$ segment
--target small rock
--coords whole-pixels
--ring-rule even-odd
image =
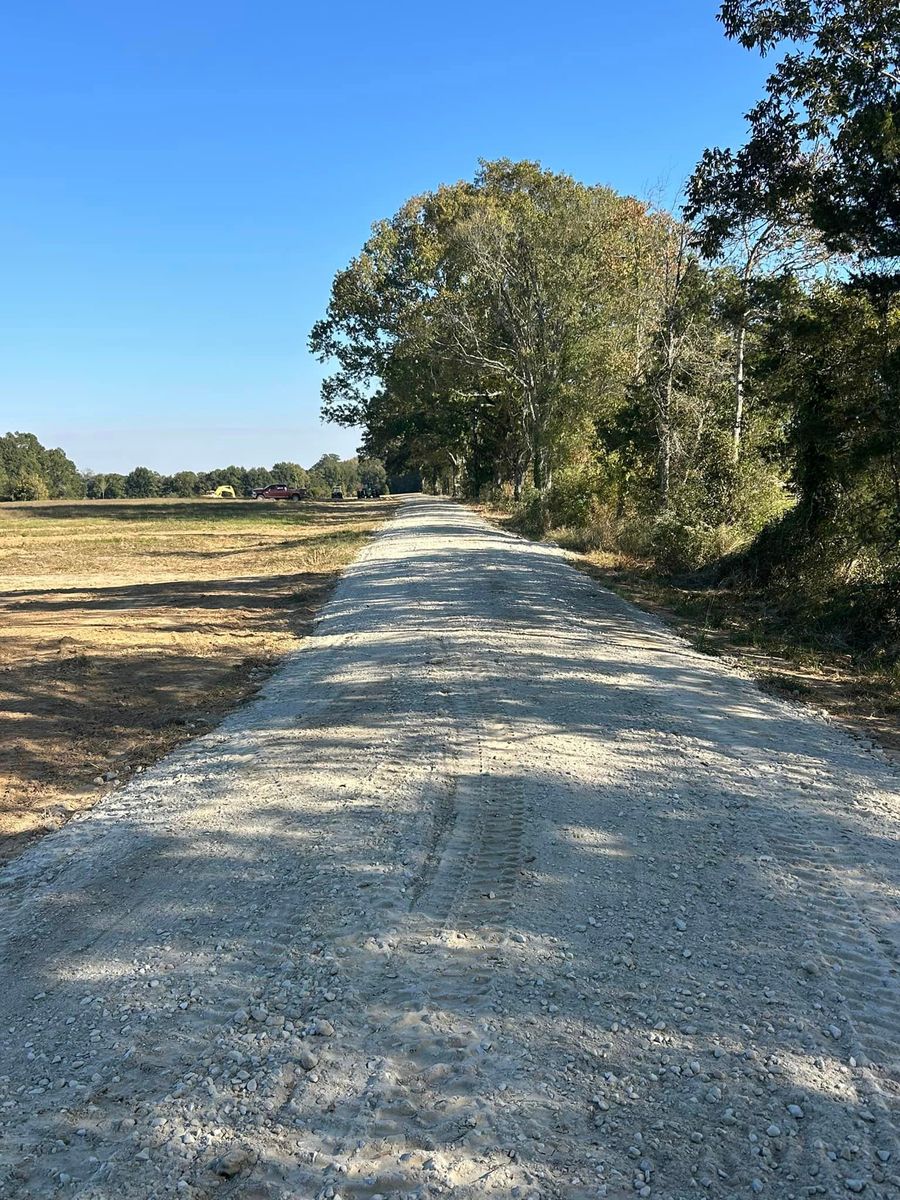
[[[781,1127],[775,1123],[771,1123],[766,1130],[766,1135],[769,1137],[779,1137],[781,1133]]]
[[[307,1071],[311,1071],[317,1066],[319,1061],[318,1056],[313,1053],[307,1048],[303,1047],[298,1054],[298,1061],[303,1070]]]
[[[804,1111],[801,1106],[794,1104],[788,1104],[787,1109],[788,1113],[793,1117],[797,1119],[802,1119],[804,1116]]]
[[[212,1170],[216,1175],[228,1179],[232,1178],[238,1174],[248,1162],[248,1154],[242,1147],[234,1146],[212,1163]]]

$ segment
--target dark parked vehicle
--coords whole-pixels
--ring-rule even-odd
[[[344,496],[343,491],[339,488],[333,488],[331,495],[331,500],[343,500]]]
[[[255,499],[270,499],[274,500],[283,499],[294,501],[307,499],[309,495],[308,489],[284,483],[275,483],[262,488],[251,489],[251,496]]]

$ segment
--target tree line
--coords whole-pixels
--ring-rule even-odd
[[[270,467],[247,468],[233,465],[205,472],[183,471],[168,476],[141,465],[126,473],[80,471],[61,449],[46,449],[32,433],[8,433],[0,439],[0,498],[10,500],[77,499],[107,499],[199,496],[225,485],[233,487],[238,496],[247,495],[253,489],[277,482],[307,488],[313,497],[327,497],[335,487],[353,495],[359,488],[386,489],[387,481],[383,464],[375,459],[354,457],[342,460],[337,454],[325,454],[308,469],[294,462],[279,462]]]
[[[810,621],[841,619],[849,637],[897,646],[900,627],[900,9],[895,0],[726,0],[718,14],[727,37],[776,59],[761,101],[747,114],[748,136],[743,147],[707,149],[689,180],[677,212],[523,162],[483,161],[475,177],[410,199],[395,216],[378,222],[358,255],[334,279],[327,313],[311,331],[310,348],[333,369],[323,385],[323,413],[331,421],[364,428],[363,452],[383,459],[389,471],[416,468],[432,489],[507,500],[533,528],[570,527],[595,543],[649,557],[669,571],[704,569],[755,583]]]

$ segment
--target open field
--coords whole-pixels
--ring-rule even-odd
[[[295,647],[338,572],[393,507],[392,502],[279,504],[205,500],[0,504],[0,861],[19,849],[29,839],[64,822],[70,814],[93,804],[104,792],[210,724],[255,690],[279,657]]]

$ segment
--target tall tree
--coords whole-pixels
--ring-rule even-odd
[[[762,189],[773,204],[801,205],[830,248],[854,256],[862,272],[877,271],[896,277],[893,261],[900,257],[900,7],[895,0],[725,0],[719,15],[728,36],[765,55],[786,44],[786,51],[767,80],[765,97],[748,113],[749,137],[741,156],[741,176],[751,198]]]
[[[161,480],[158,473],[146,467],[140,466],[133,469],[125,479],[124,488],[125,496],[129,498],[147,498],[159,496]]]
[[[768,191],[765,180],[754,174],[753,156],[745,149],[734,154],[729,150],[706,150],[687,185],[685,217],[691,223],[693,241],[707,259],[723,264],[728,270],[722,281],[727,284],[724,311],[734,331],[734,389],[732,435],[732,462],[739,462],[745,418],[747,342],[751,324],[769,294],[771,281],[786,274],[807,277],[827,259],[827,252],[813,230],[797,196],[786,198]]]
[[[359,257],[336,277],[326,318],[314,327],[310,344],[320,358],[337,360],[337,369],[323,384],[324,413],[332,420],[382,431],[386,445],[404,439],[425,474],[484,479],[498,464],[511,473],[518,492],[529,463],[538,492],[547,492],[564,434],[619,384],[616,361],[634,323],[627,280],[635,225],[647,219],[643,207],[602,188],[590,188],[532,163],[484,162],[476,178],[410,201],[391,221],[378,224]],[[381,451],[370,439],[366,448]]]

